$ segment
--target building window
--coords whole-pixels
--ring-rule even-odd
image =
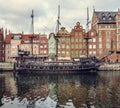
[[[96,45],[93,45],[93,48],[96,49]]]
[[[93,38],[93,42],[96,42],[96,40],[97,39]]]
[[[74,49],[74,44],[72,44],[72,49]]]
[[[80,51],[80,55],[82,55],[82,51]]]
[[[66,45],[66,49],[69,49],[69,45]]]
[[[78,36],[79,34],[79,32],[75,32],[75,36]]]
[[[82,36],[82,33],[80,31],[79,36]]]
[[[78,38],[76,38],[76,42],[78,42]]]
[[[93,54],[96,55],[96,51],[93,51]]]
[[[109,36],[110,34],[110,32],[108,31],[106,31],[106,35]]]
[[[48,53],[46,52],[48,51],[44,50],[44,54]]]
[[[111,45],[107,43],[106,46],[106,48],[109,48],[107,49],[111,48]]]
[[[62,48],[64,49],[65,48],[65,44],[62,44]]]
[[[89,49],[92,49],[92,45],[89,45]]]
[[[102,48],[102,44],[99,44],[99,48]]]
[[[76,44],[76,48],[78,48],[78,44]]]
[[[82,44],[81,44],[79,46],[82,50]]]
[[[92,51],[89,51],[90,56],[92,53]]]
[[[91,32],[91,36],[94,36],[94,32]]]
[[[111,42],[111,39],[110,38],[106,38],[106,42]]]
[[[102,38],[99,38],[99,42],[102,42]]]
[[[82,42],[84,40],[80,38],[79,41],[80,42]]]

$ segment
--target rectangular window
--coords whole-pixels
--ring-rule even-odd
[[[78,44],[76,44],[76,48],[78,48]]]
[[[96,40],[97,39],[93,38],[93,42],[96,42]]]
[[[110,38],[106,38],[106,42],[111,42],[111,39]]]
[[[82,44],[81,44],[79,46],[82,50]]]
[[[92,49],[92,45],[89,45],[89,49]]]
[[[62,44],[62,48],[64,49],[65,48],[65,44]]]
[[[72,44],[72,49],[74,49],[74,44]]]
[[[106,46],[106,48],[109,48],[107,49],[111,48],[111,45],[107,43]]]
[[[76,38],[76,42],[78,42],[78,38]]]
[[[99,48],[102,48],[102,44],[99,44]]]
[[[79,34],[79,32],[75,32],[75,36],[78,36]]]
[[[99,38],[99,42],[102,42],[102,38]]]
[[[96,49],[96,45],[93,45],[93,48]]]
[[[82,42],[84,40],[81,38],[80,37],[79,42]]]

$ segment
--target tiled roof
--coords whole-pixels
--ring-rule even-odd
[[[12,37],[16,35],[21,35],[22,38],[20,39],[22,40],[21,43],[24,43],[24,41],[30,41],[30,39],[31,41],[30,36],[32,36],[32,34],[11,34],[13,33],[6,35],[5,42],[6,44],[10,44],[11,42]],[[34,40],[39,40],[39,34],[34,34]]]
[[[111,12],[107,11],[109,12],[101,11],[99,12],[95,12],[95,13],[97,16],[99,22],[97,23],[102,24],[111,24],[115,23],[115,20],[116,12]]]

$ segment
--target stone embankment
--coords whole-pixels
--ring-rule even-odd
[[[13,70],[14,64],[14,63],[1,62],[0,63],[0,70],[4,70],[9,71]]]
[[[98,70],[103,71],[120,71],[120,63],[103,63],[99,68],[98,66]]]

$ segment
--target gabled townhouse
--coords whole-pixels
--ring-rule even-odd
[[[73,29],[71,30],[70,37],[70,47],[71,51],[70,49],[71,57],[73,59],[77,59],[84,55],[86,55],[86,42],[84,38],[85,38],[85,29],[83,29],[83,28],[80,24],[80,22],[77,22]]]
[[[50,33],[49,35],[48,42],[48,52],[49,60],[54,60],[52,61],[56,60],[57,54],[56,56],[57,52],[56,47],[57,45],[55,37],[55,34],[54,33]]]
[[[5,42],[5,61],[8,62],[15,62],[15,57],[19,56],[18,55],[18,45],[20,45],[21,44],[22,34],[18,33],[19,34],[8,33],[10,34],[6,35]]]
[[[38,57],[42,57],[40,58],[44,60],[48,59],[48,40],[47,35],[39,35],[39,50]]]
[[[71,59],[70,50],[70,34],[66,29],[65,27],[61,27],[61,28],[58,32],[55,37],[57,41],[57,59],[60,60],[70,60]]]

